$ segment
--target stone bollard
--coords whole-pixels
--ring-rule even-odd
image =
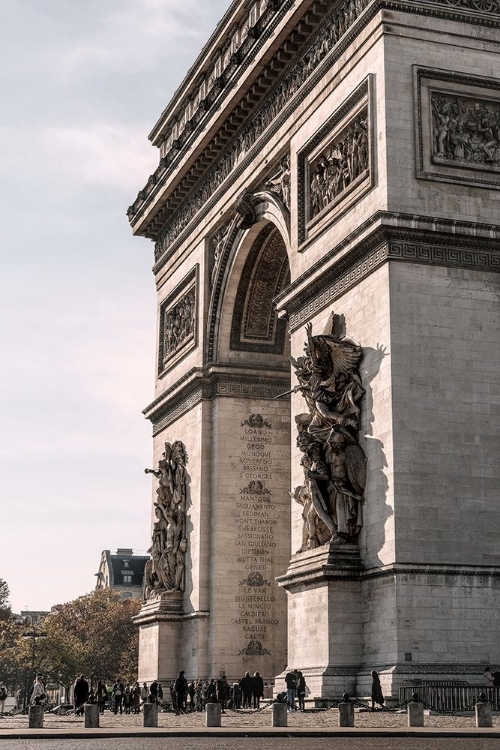
[[[221,707],[219,703],[206,703],[206,727],[221,727]]]
[[[84,728],[99,728],[99,706],[96,704],[84,704]]]
[[[147,703],[147,702],[143,704],[143,727],[158,728],[158,707],[156,703]]]
[[[29,728],[43,728],[44,720],[44,709],[43,705],[36,705],[29,705]]]
[[[287,703],[273,703],[272,708],[272,727],[287,727]]]
[[[412,693],[412,701],[409,702],[407,707],[408,725],[410,727],[424,727],[424,704],[420,701],[418,693]]]
[[[485,694],[481,693],[478,701],[475,705],[475,722],[477,728],[483,727],[492,727],[492,710],[491,703],[489,703]]]
[[[344,693],[342,697],[342,701],[339,705],[338,710],[339,710],[338,725],[340,727],[354,727],[354,704],[350,701],[348,693]]]

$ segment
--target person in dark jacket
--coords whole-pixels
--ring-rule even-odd
[[[185,714],[187,711],[187,706],[188,684],[187,680],[185,676],[185,672],[181,670],[178,677],[175,682],[175,689],[177,700],[177,714],[182,710]]]
[[[89,685],[85,678],[83,674],[75,681],[74,688],[74,695],[75,711],[75,715],[79,715],[83,714],[84,710],[84,705],[88,699],[89,693]]]
[[[253,687],[253,705],[254,709],[260,709],[260,701],[264,694],[264,682],[260,672],[256,671],[252,679]]]
[[[114,684],[112,690],[112,696],[114,704],[114,713],[117,714],[119,710],[120,715],[123,713],[123,701],[125,689],[124,684],[119,677]]]
[[[288,710],[292,711],[296,709],[295,704],[297,681],[297,674],[296,670],[290,670],[285,677],[285,681],[287,689],[287,696]]]
[[[225,713],[226,702],[228,701],[230,694],[229,686],[225,674],[217,680],[217,694],[217,700],[221,706],[221,712]]]
[[[242,697],[242,692],[240,684],[236,681],[233,685],[233,709],[237,710],[241,709]]]
[[[242,705],[243,708],[252,708],[253,679],[248,671],[246,672],[240,683],[243,698]]]
[[[108,697],[106,684],[103,680],[99,680],[97,684],[97,690],[96,695],[100,713],[103,714],[105,709],[106,704]]]
[[[299,706],[299,710],[303,712],[305,710],[305,706],[306,684],[305,679],[301,671],[298,671],[297,674],[298,679],[297,680],[297,687],[296,689]]]
[[[377,672],[374,669],[371,673],[372,680],[371,699],[372,705],[371,710],[375,712],[375,703],[379,704],[383,708],[385,700],[382,691],[381,686],[380,679]]]

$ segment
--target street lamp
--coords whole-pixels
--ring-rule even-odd
[[[23,633],[23,637],[27,639],[32,638],[31,665],[32,678],[34,682],[35,674],[36,646],[36,638],[43,638],[48,634],[44,631],[37,629],[31,615],[31,630]],[[23,706],[26,709],[27,697],[27,687],[26,672],[25,675],[24,697]]]

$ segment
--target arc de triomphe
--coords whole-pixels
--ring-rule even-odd
[[[152,541],[140,616],[140,680],[170,680],[183,668],[189,677],[240,676],[248,669],[272,680],[288,668],[302,669],[313,698],[366,692],[371,668],[379,670],[386,695],[407,679],[475,679],[487,664],[500,665],[498,622],[500,610],[500,435],[499,240],[500,158],[500,0],[234,0],[149,136],[159,151],[159,164],[127,212],[134,233],[153,240],[158,313],[155,398],[145,411],[154,432],[154,504]]]

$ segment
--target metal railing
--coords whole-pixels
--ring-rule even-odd
[[[446,681],[442,682],[431,682],[418,685],[399,687],[399,704],[403,705],[412,700],[412,695],[416,692],[421,700],[429,709],[444,713],[455,713],[463,711],[472,711],[480,696],[483,692],[491,704],[493,710],[500,711],[500,687],[489,687],[478,685],[470,685],[463,683]]]

